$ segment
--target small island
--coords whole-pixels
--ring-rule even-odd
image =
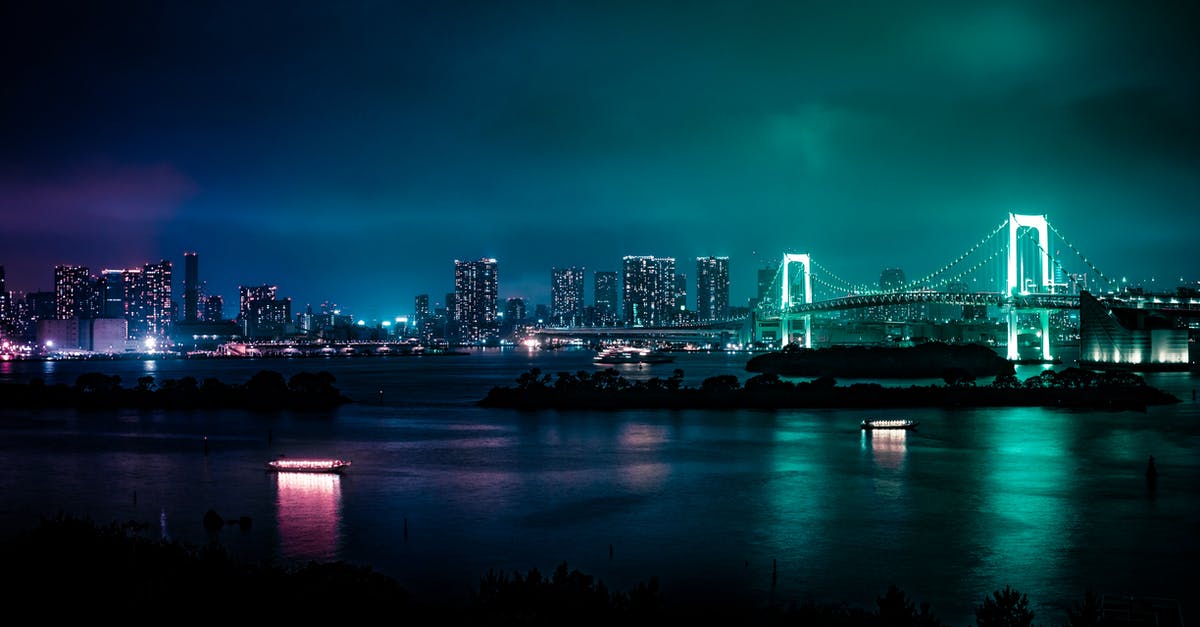
[[[1010,375],[1016,373],[1013,364],[989,347],[977,344],[949,344],[942,342],[929,342],[912,346],[898,347],[876,346],[838,346],[816,349],[803,349],[790,344],[780,351],[755,356],[746,363],[746,371],[794,377],[841,377],[898,379],[942,377],[947,368],[959,369],[974,377]]]
[[[1000,375],[987,386],[976,386],[974,377],[962,370],[951,369],[944,375],[945,385],[890,387],[871,382],[841,386],[831,377],[821,377],[810,381],[792,382],[773,374],[758,374],[742,384],[734,374],[706,378],[699,387],[682,386],[683,371],[678,369],[667,379],[656,377],[643,381],[627,379],[612,369],[596,372],[558,373],[556,378],[535,368],[519,376],[514,387],[493,387],[479,405],[529,410],[546,409],[719,409],[978,407],[1035,406],[1064,408],[1143,411],[1148,406],[1181,402],[1177,397],[1147,385],[1141,377],[1129,372],[1117,371],[1100,373],[1071,367],[1061,372],[1049,370],[1020,382],[1014,374]]]
[[[14,383],[0,384],[0,405],[11,408],[47,408],[106,409],[129,408],[164,409],[245,409],[263,411],[286,409],[293,410],[328,410],[351,401],[334,387],[335,377],[329,372],[300,372],[288,378],[275,371],[261,370],[243,384],[227,384],[215,378],[207,378],[200,382],[188,375],[179,379],[166,379],[159,383],[150,375],[139,377],[134,387],[122,387],[120,376],[91,373],[80,375],[73,386],[63,384],[47,385],[38,377],[25,384]]]

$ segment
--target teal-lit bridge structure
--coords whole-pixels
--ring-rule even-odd
[[[865,308],[884,312],[915,305],[952,305],[997,307],[1004,311],[1007,321],[1007,358],[1018,359],[1018,338],[1022,318],[1036,317],[1041,341],[1041,359],[1051,361],[1050,312],[1057,310],[1077,310],[1080,305],[1079,291],[1086,286],[1106,305],[1116,308],[1137,308],[1200,314],[1200,300],[1171,298],[1132,298],[1119,296],[1120,286],[1101,271],[1049,222],[1045,215],[1008,214],[1008,218],[955,259],[921,278],[885,288],[852,283],[823,267],[808,253],[785,253],[766,293],[755,309],[756,336],[763,337],[765,329],[775,328],[780,346],[791,343],[812,347],[812,316]],[[1068,262],[1077,267],[1068,271]],[[1064,258],[1062,250],[1072,253]]]

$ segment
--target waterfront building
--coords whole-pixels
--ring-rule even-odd
[[[895,292],[904,287],[906,283],[904,271],[900,268],[886,268],[881,271],[879,283],[880,292]],[[908,307],[904,305],[888,305],[890,306],[872,308],[872,318],[878,321],[906,321],[910,318]]]
[[[292,321],[290,298],[277,298],[277,286],[264,284],[257,286],[239,286],[239,309],[238,320],[246,337],[278,337],[287,334],[287,327]]]
[[[199,320],[200,310],[198,268],[198,258],[195,252],[184,252],[185,266],[184,299],[184,312],[183,321],[188,322],[195,322]]]
[[[593,297],[595,313],[593,323],[602,326],[610,326],[615,324],[618,304],[617,273],[613,271],[596,271],[594,275]]]
[[[623,261],[623,306],[622,319],[626,324],[634,326],[661,326],[669,324],[674,318],[675,306],[675,262],[674,258],[661,258],[650,256],[624,256]]]
[[[224,320],[223,303],[223,297],[219,295],[208,295],[203,300],[204,305],[203,316],[204,320],[210,322],[216,322]]]
[[[475,261],[465,261],[455,260],[455,289],[453,297],[454,307],[454,318],[458,328],[457,340],[466,344],[478,344],[487,343],[498,339],[497,310],[498,282],[497,263],[495,259],[483,258]]]
[[[728,257],[709,257],[697,257],[697,286],[696,290],[698,319],[702,322],[708,322],[727,318],[729,306],[729,278]]]
[[[154,264],[145,264],[139,269],[128,269],[123,272],[125,291],[125,309],[129,335],[133,339],[144,339],[148,337],[162,338],[167,336],[171,322],[172,300],[172,265],[170,261],[163,260]]]
[[[551,319],[553,324],[561,326],[580,326],[583,322],[585,268],[573,266],[552,269],[551,296]]]
[[[55,303],[55,318],[62,320],[71,319],[88,319],[93,317],[93,304],[95,300],[95,291],[88,267],[69,265],[57,265],[54,269]]]
[[[518,324],[524,322],[526,317],[526,306],[525,299],[517,297],[507,298],[504,317],[507,324]]]

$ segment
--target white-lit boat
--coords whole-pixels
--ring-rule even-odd
[[[623,346],[617,346],[604,349],[593,358],[593,362],[599,364],[626,364],[649,363],[668,363],[674,360],[673,356],[654,349]]]
[[[912,430],[917,428],[919,424],[918,420],[898,419],[864,419],[861,424],[861,430],[893,429]]]
[[[268,470],[283,472],[307,472],[326,473],[331,472],[335,473],[343,471],[352,462],[339,459],[315,458],[287,458],[281,457],[266,463]]]

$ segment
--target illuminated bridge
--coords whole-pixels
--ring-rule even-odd
[[[1144,310],[1200,319],[1200,299],[1114,296],[1120,286],[1100,271],[1042,215],[1009,214],[1006,220],[949,263],[916,280],[898,282],[883,289],[846,281],[817,262],[809,253],[784,253],[767,293],[755,311],[756,337],[774,338],[781,346],[791,343],[812,347],[812,316],[840,311],[870,309],[885,319],[903,319],[910,307],[928,305],[957,305],[1001,308],[1007,319],[1007,357],[1018,360],[1018,334],[1023,327],[1035,327],[1041,342],[1041,359],[1051,360],[1049,314],[1056,310],[1079,310],[1081,291],[1094,292],[1101,304],[1112,310]]]

